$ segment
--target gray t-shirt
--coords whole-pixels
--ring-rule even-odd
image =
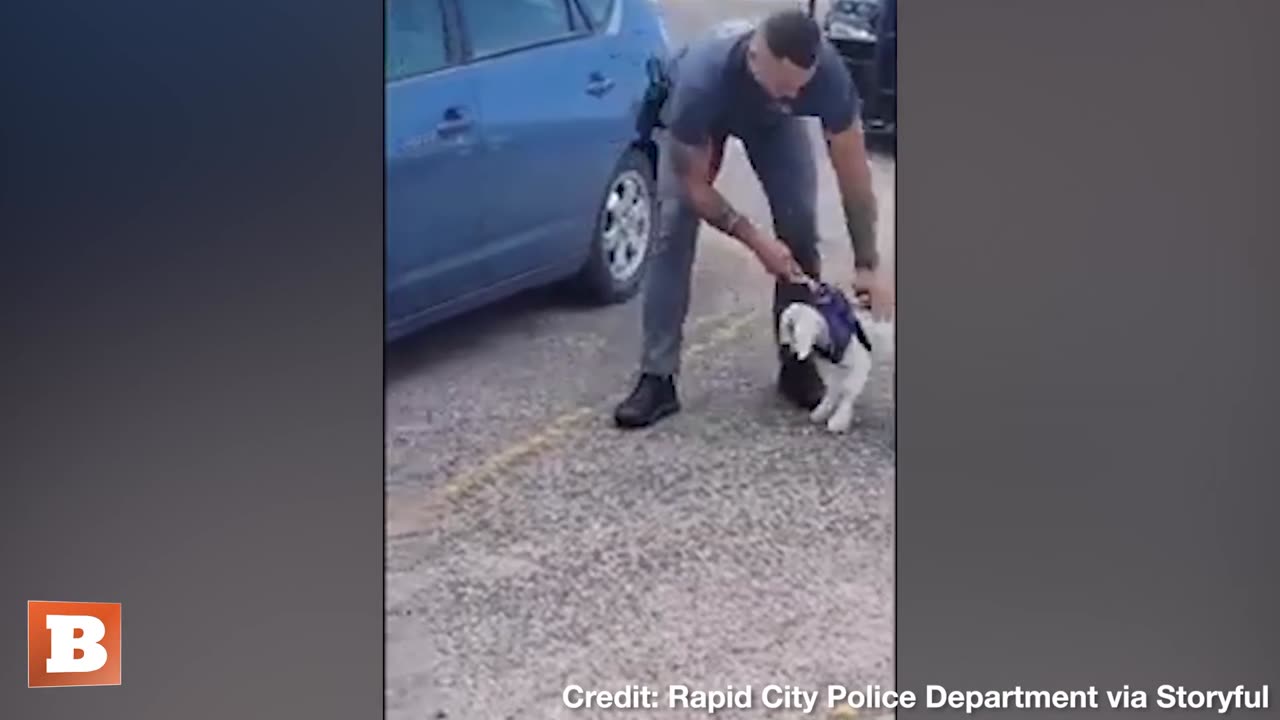
[[[858,117],[862,100],[839,53],[827,41],[822,43],[814,76],[788,107],[775,102],[756,82],[747,65],[747,47],[751,32],[750,28],[715,32],[692,43],[674,57],[669,68],[672,86],[663,114],[664,123],[676,139],[689,145],[701,145],[713,137],[731,135],[741,138],[788,117],[818,117],[826,131],[836,133],[846,130]]]

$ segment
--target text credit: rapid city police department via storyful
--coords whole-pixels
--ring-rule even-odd
[[[569,709],[648,710],[703,711],[710,715],[723,710],[780,709],[809,713],[846,708],[862,711],[894,711],[900,709],[935,709],[962,710],[969,714],[979,711],[1006,710],[1059,710],[1120,709],[1211,710],[1221,714],[1237,711],[1270,709],[1269,685],[1253,688],[1240,685],[1230,689],[1196,689],[1178,685],[1162,685],[1152,690],[1136,689],[1126,685],[1116,689],[1040,690],[1017,687],[999,690],[959,690],[928,684],[923,692],[886,690],[876,684],[853,689],[837,684],[812,689],[790,684],[747,685],[700,689],[681,684],[670,684],[659,690],[643,684],[611,689],[593,689],[571,683],[562,692],[563,705]]]

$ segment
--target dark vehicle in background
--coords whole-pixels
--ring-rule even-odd
[[[820,22],[826,37],[840,53],[845,61],[864,101],[863,120],[868,135],[896,139],[896,0],[832,0]],[[815,12],[815,3],[810,2],[810,11]]]

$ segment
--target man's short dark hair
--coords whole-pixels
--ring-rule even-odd
[[[815,20],[802,10],[795,9],[777,12],[769,16],[762,24],[761,29],[767,45],[775,57],[788,60],[799,67],[807,69],[813,67],[816,61],[821,41],[821,32]]]

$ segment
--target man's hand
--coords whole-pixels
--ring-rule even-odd
[[[892,320],[896,309],[896,301],[895,292],[890,274],[882,269],[872,270],[863,268],[857,270],[855,274],[854,285],[855,290],[859,296],[866,294],[869,301],[869,306],[874,320],[881,322]]]
[[[775,238],[761,236],[756,239],[751,248],[768,272],[783,281],[794,281],[799,280],[803,272],[788,246]]]

